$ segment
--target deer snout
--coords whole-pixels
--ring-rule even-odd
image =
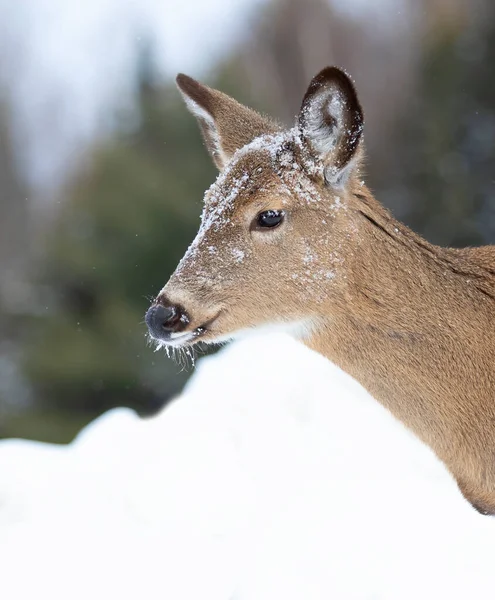
[[[164,303],[157,303],[150,307],[145,316],[146,325],[152,337],[156,339],[166,341],[170,339],[172,335],[180,332],[187,327],[190,321],[189,317],[186,312],[181,306]]]

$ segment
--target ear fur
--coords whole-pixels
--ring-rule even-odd
[[[223,93],[207,86],[183,74],[179,74],[176,79],[177,85],[190,111],[197,119],[208,150],[219,170],[223,169],[234,153],[260,135],[276,132],[280,129],[275,123]]]
[[[349,76],[343,71],[335,67],[327,67],[313,78],[304,97],[298,119],[298,123],[304,138],[313,154],[323,162],[324,166],[325,180],[332,185],[344,184],[361,154],[360,145],[364,122],[363,112],[354,86]]]

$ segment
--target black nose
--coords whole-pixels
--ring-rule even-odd
[[[155,304],[146,312],[145,320],[152,337],[165,340],[169,339],[171,334],[179,332],[187,326],[189,322],[188,315],[182,307],[175,305],[169,306],[165,306],[161,304]]]

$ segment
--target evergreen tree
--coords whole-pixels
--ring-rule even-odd
[[[495,162],[495,83],[492,67],[495,56],[495,28],[494,9],[487,5],[488,15],[484,21],[471,14],[468,22],[460,21],[455,26],[440,21],[423,41],[417,89],[397,126],[395,149],[391,156],[389,173],[376,174],[374,183],[380,197],[402,218],[433,242],[453,246],[476,245],[495,242],[495,212],[493,166]]]
[[[94,149],[88,166],[71,185],[47,244],[46,254],[39,263],[40,299],[42,310],[33,322],[26,345],[25,367],[45,409],[84,410],[87,419],[112,406],[128,405],[146,413],[152,412],[177,391],[186,375],[176,376],[182,368],[170,360],[156,357],[146,343],[143,316],[152,298],[164,284],[196,233],[204,190],[214,178],[215,172],[201,144],[196,124],[184,108],[174,85],[157,85],[147,49],[140,57],[137,75],[138,121],[134,131],[128,132],[128,120],[121,120],[122,127],[115,137]]]

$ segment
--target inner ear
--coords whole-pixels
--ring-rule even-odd
[[[346,73],[335,67],[327,67],[313,78],[304,97],[298,119],[298,123],[304,139],[312,153],[323,162],[325,178],[329,183],[336,184],[345,180],[359,156],[359,152],[364,122],[363,112],[353,83]]]
[[[178,74],[177,79],[177,84],[189,109],[197,118],[207,148],[217,167],[222,170],[235,152],[259,136],[276,132],[281,129],[276,123],[245,106],[220,91],[213,89],[183,74]]]

